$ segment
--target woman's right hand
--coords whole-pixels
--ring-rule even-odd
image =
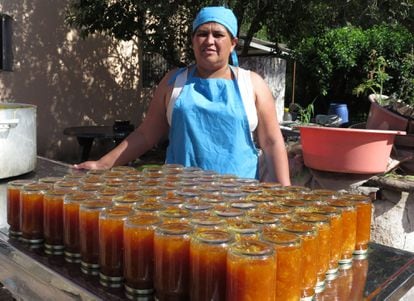
[[[98,160],[99,161],[86,161],[79,164],[75,164],[72,166],[76,169],[89,169],[87,170],[96,169],[108,169],[109,167],[102,163]]]

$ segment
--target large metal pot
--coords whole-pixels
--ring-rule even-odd
[[[33,105],[18,103],[0,103],[0,179],[6,178],[23,174],[34,170],[36,166],[37,152],[36,127],[36,111],[37,107]]]

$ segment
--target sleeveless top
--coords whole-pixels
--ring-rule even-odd
[[[167,118],[170,124],[169,143],[167,150],[166,163],[178,163],[187,166],[196,166],[208,170],[213,170],[219,173],[232,174],[245,178],[258,178],[258,152],[252,138],[252,132],[257,125],[257,115],[254,101],[252,85],[250,79],[250,72],[239,68],[237,80],[233,79],[211,78],[205,79],[194,76],[195,68],[189,69],[180,69],[175,78],[175,84],[170,101],[167,108]],[[246,112],[250,112],[250,120],[247,116]],[[232,67],[233,74],[236,72]]]

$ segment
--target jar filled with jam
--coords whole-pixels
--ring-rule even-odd
[[[354,253],[354,258],[362,258],[366,257],[368,249],[368,244],[370,240],[371,221],[372,215],[372,203],[371,199],[367,196],[353,194],[355,195],[348,195],[344,198],[351,201],[356,205],[357,215],[356,241]]]
[[[107,200],[102,200],[96,199],[94,200],[87,200],[81,203],[79,209],[79,222],[81,263],[81,269],[83,273],[91,275],[98,275],[100,266],[99,265],[99,214],[106,208],[112,207],[112,202],[108,202]]]
[[[208,213],[197,213],[192,216],[190,223],[195,231],[212,230],[222,229],[226,228],[226,222],[222,219],[214,215],[212,215]]]
[[[191,216],[191,211],[190,211],[186,209],[174,207],[168,207],[158,213],[159,214],[163,221],[163,223],[168,223],[185,222],[189,223]]]
[[[301,298],[307,300],[311,300],[315,294],[315,287],[317,283],[317,279],[318,263],[317,259],[319,255],[318,248],[318,232],[316,226],[311,225],[303,222],[295,222],[291,221],[283,224],[283,230],[299,235],[302,241],[303,257],[302,275],[301,292]]]
[[[192,231],[192,227],[186,223],[179,222],[177,223],[164,223],[157,227],[154,236],[155,279],[154,284],[156,298],[161,301],[168,300],[189,300],[189,296],[190,290],[189,286],[190,278],[189,280],[190,262],[189,258],[190,248],[190,239]]]
[[[225,300],[226,292],[226,270],[227,250],[233,239],[231,234],[222,230],[204,230],[196,233],[192,238],[190,244],[190,300],[198,300],[202,301],[215,300]]]
[[[9,225],[9,237],[18,237],[21,235],[20,224],[20,193],[25,185],[32,184],[36,181],[28,180],[15,180],[7,183],[7,222]]]
[[[51,185],[44,183],[32,183],[24,186],[20,194],[20,228],[22,233],[21,240],[32,245],[32,247],[41,247],[44,239],[43,232],[43,201],[44,195],[51,187]]]
[[[154,290],[153,288],[154,276],[154,234],[156,227],[161,223],[161,219],[154,215],[141,215],[137,214],[128,217],[125,222],[123,227],[124,245],[124,268],[125,292],[130,299],[136,299],[135,296],[152,294]]]
[[[227,257],[226,282],[226,301],[244,301],[251,300],[274,301],[276,294],[276,278],[277,268],[275,252],[272,246],[266,243],[254,240],[243,240],[234,244],[229,248]]]
[[[231,232],[234,236],[236,241],[245,240],[258,240],[261,232],[261,227],[260,229],[259,225],[253,223],[246,220],[230,220],[227,224],[227,228],[229,232]]]
[[[339,208],[326,205],[321,205],[314,207],[310,210],[316,213],[325,215],[329,218],[331,231],[330,232],[330,258],[329,267],[326,276],[326,280],[334,280],[338,275],[338,269],[339,261],[341,257],[342,253],[343,231],[342,214]]]
[[[273,229],[277,227],[280,223],[279,219],[276,216],[268,214],[263,212],[258,211],[254,211],[247,214],[246,219],[250,222],[258,226],[261,230],[261,231],[265,231]]]
[[[63,209],[64,197],[69,194],[73,194],[73,190],[67,189],[62,189],[54,188],[56,189],[51,189],[45,192],[44,199],[43,209],[44,213],[44,245],[46,254],[55,255],[59,255],[63,254],[64,245],[63,236]]]
[[[318,255],[317,259],[318,263],[317,278],[316,293],[322,292],[324,287],[325,283],[326,274],[329,268],[330,258],[330,253],[331,229],[330,225],[329,218],[321,214],[313,213],[305,212],[307,213],[299,213],[298,218],[303,222],[309,223],[316,226],[318,230]]]
[[[130,208],[124,207],[116,207],[106,208],[99,213],[99,248],[100,282],[103,286],[110,287],[121,287],[123,282],[123,230],[125,221],[132,212]]]
[[[262,234],[261,239],[266,242],[271,244],[275,248],[277,261],[276,286],[277,287],[275,300],[284,300],[289,301],[300,300],[301,295],[302,267],[303,266],[302,261],[302,245],[300,237],[298,235],[279,230],[271,230],[273,231],[268,231]]]
[[[80,204],[84,201],[91,199],[95,195],[92,193],[88,193],[79,191],[72,194],[65,195],[63,205],[63,231],[64,253],[66,261],[72,263],[76,263],[80,262],[80,237],[79,214],[79,210]]]
[[[343,199],[333,199],[329,201],[329,205],[333,206],[341,210],[343,223],[342,249],[342,253],[339,262],[341,268],[350,268],[352,264],[352,258],[355,247],[356,241],[357,214],[356,206],[352,201],[348,201]]]

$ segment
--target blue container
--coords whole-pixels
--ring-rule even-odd
[[[329,109],[328,112],[329,115],[337,115],[342,119],[341,124],[341,125],[346,124],[349,122],[348,109],[346,104],[340,103],[330,103]]]

